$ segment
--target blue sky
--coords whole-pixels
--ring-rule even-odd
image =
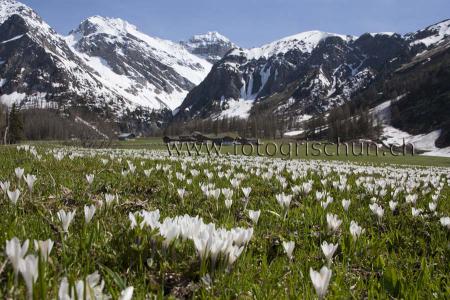
[[[32,7],[52,26],[60,33],[64,34],[77,26],[81,20],[93,15],[98,15],[122,18],[136,25],[142,31],[150,35],[177,41],[186,39],[194,34],[215,30],[220,32],[242,47],[254,47],[290,35],[309,30],[319,30],[337,33],[359,35],[365,32],[393,31],[403,33],[413,31],[450,17],[450,0],[276,0],[229,0],[225,1],[213,0],[22,0],[22,2]]]

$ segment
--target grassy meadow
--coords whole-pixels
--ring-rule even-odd
[[[13,299],[229,299],[447,299],[450,295],[450,159],[419,156],[322,157],[302,159],[232,155],[215,156],[197,155],[168,156],[166,146],[158,138],[114,143],[111,149],[89,149],[64,146],[56,142],[0,148],[0,299]]]

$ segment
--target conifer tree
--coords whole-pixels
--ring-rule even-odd
[[[9,114],[8,135],[8,140],[10,144],[15,144],[19,142],[23,139],[23,123],[22,118],[18,109],[17,108],[16,104],[12,104],[11,110]]]

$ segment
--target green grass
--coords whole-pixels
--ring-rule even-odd
[[[416,152],[413,156],[409,151],[406,155],[393,156],[387,148],[380,149],[377,155],[372,147],[368,153],[366,150],[360,155],[361,151],[357,143],[354,152],[358,155],[353,155],[349,149],[349,155],[345,155],[345,149],[342,145],[340,155],[336,155],[336,151],[335,147],[328,150],[331,155],[325,155],[322,147],[320,155],[313,155],[312,145],[308,145],[308,155],[306,152],[306,145],[300,145],[297,152],[292,146],[292,155],[283,155],[278,152],[273,156],[269,157],[299,159],[327,160],[329,161],[336,160],[338,161],[380,165],[387,164],[427,166],[450,167],[450,157],[440,157],[426,156]],[[152,150],[158,150],[167,151],[167,145],[163,143],[162,138],[138,138],[133,140],[123,141],[115,141],[109,146],[114,149],[129,149]],[[226,155],[242,155],[242,147],[226,146],[222,146],[221,150],[221,154]],[[59,141],[53,141],[47,142],[32,142],[27,144],[37,145],[42,147],[55,146],[61,146],[64,144]],[[279,148],[281,144],[286,144],[292,142],[291,140],[262,140],[263,144],[271,143],[275,143]],[[204,147],[201,152],[207,154],[206,148]],[[257,156],[256,149],[251,156]],[[191,150],[192,155],[196,154],[195,150]],[[247,145],[245,151],[250,151]],[[213,148],[210,152],[214,154]],[[182,150],[186,151],[185,146]],[[265,152],[262,148],[261,153]]]
[[[411,204],[405,203],[405,191],[398,194],[399,209],[393,214],[388,206],[394,186],[386,185],[386,196],[375,196],[386,212],[380,223],[368,208],[373,195],[355,181],[362,177],[374,177],[373,185],[389,177],[405,188],[409,180],[420,182],[420,169],[383,166],[356,174],[355,170],[365,168],[332,161],[292,160],[227,157],[206,159],[194,157],[166,158],[161,155],[144,150],[150,144],[156,145],[152,149],[161,149],[156,140],[139,140],[119,143],[119,147],[139,149],[133,152],[114,150],[65,149],[66,157],[59,162],[53,156],[54,145],[38,145],[39,160],[29,153],[10,147],[0,147],[0,181],[10,180],[13,189],[18,188],[23,192],[16,206],[0,190],[0,253],[7,240],[17,236],[21,241],[54,239],[55,245],[44,271],[34,286],[34,296],[44,295],[48,299],[56,298],[62,277],[68,277],[71,283],[98,270],[105,282],[104,292],[116,298],[126,285],[135,287],[135,300],[152,296],[174,298],[315,299],[316,295],[309,276],[309,268],[319,270],[326,262],[319,247],[324,240],[340,244],[330,267],[333,272],[327,299],[384,299],[389,298],[416,299],[445,298],[450,295],[450,232],[439,223],[440,216],[450,216],[450,190],[446,182],[441,192],[436,217],[427,208],[436,187],[412,184],[410,193],[419,194],[416,207],[424,210],[423,217],[415,218],[411,215]],[[147,229],[130,229],[128,215],[143,209],[149,211],[160,209],[161,219],[184,215],[199,216],[207,223],[214,223],[217,228],[254,227],[253,238],[231,268],[220,262],[214,268],[208,263],[202,268],[193,243],[188,240],[177,239],[168,249],[164,249],[160,235]],[[229,180],[243,173],[242,187],[252,187],[248,209],[262,210],[258,225],[253,225],[241,200],[244,194],[235,188],[232,209],[227,211],[222,195],[219,202],[206,198],[199,187],[200,183],[212,183],[217,188],[231,188]],[[0,298],[25,299],[26,290],[22,278],[15,287],[12,267],[5,255],[0,255]],[[274,196],[281,193],[291,193],[291,188],[310,180],[314,183],[310,194],[294,197],[286,219],[276,216],[283,213]],[[379,162],[366,158],[352,160],[365,163],[398,163],[448,165],[448,160],[416,157],[398,159],[391,157]],[[119,195],[119,201],[111,206],[98,208],[91,224],[84,224],[83,205],[98,205],[106,193]],[[25,168],[25,174],[35,174],[38,179],[32,193],[27,192],[25,183],[14,178],[15,167]],[[68,234],[63,234],[56,213],[61,209],[68,211],[77,210]],[[327,231],[326,213],[336,213],[343,222],[338,234]],[[315,191],[327,191],[335,200],[325,211],[315,197]],[[353,219],[367,231],[357,240],[352,240],[348,228]],[[283,250],[282,241],[295,241],[294,261],[289,261]],[[270,171],[285,178],[287,185],[284,189],[275,175],[269,180],[251,172],[259,169],[263,173]],[[340,180],[340,176],[347,178],[350,190],[339,191],[330,183]],[[429,173],[444,183],[449,170],[437,169]],[[122,171],[130,168],[127,161],[132,162],[137,168],[134,174],[123,176]],[[182,202],[175,189],[185,187],[189,193]],[[352,203],[348,212],[343,211],[341,199],[350,199]],[[94,185],[88,186],[85,174],[95,174]],[[193,180],[190,184],[175,177],[177,172]],[[193,178],[190,172],[193,168],[201,171],[199,176]],[[170,166],[170,171],[158,170],[157,165]],[[205,174],[205,169],[214,174],[210,181]],[[148,178],[142,172],[147,169],[153,170]],[[211,285],[201,279],[210,275]],[[227,179],[222,172],[228,170],[232,175]],[[393,177],[404,171],[406,178]],[[80,152],[84,157],[67,157]],[[112,161],[108,155],[114,152],[115,157]],[[109,159],[105,166],[100,159]],[[31,245],[29,253],[36,253]],[[328,180],[324,187],[322,179]]]

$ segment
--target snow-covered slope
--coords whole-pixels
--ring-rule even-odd
[[[108,100],[111,111],[120,112],[126,99],[123,99],[113,91],[104,86],[93,75],[90,70],[69,48],[64,40],[30,8],[25,5],[13,0],[1,0],[0,5],[0,56],[2,63],[0,67],[0,73],[2,94],[0,101],[10,104],[14,102],[22,105],[35,106],[76,103],[82,98],[86,107],[103,107]]]
[[[15,0],[0,0],[0,83],[2,91],[0,101],[8,104],[17,103],[23,106],[41,106],[80,105],[93,109],[107,110],[117,116],[122,116],[137,109],[158,110],[165,108],[173,109],[180,105],[187,93],[205,78],[212,66],[208,61],[191,53],[183,46],[177,43],[148,36],[137,30],[137,28],[123,20],[96,16],[83,21],[78,28],[65,37],[60,36],[29,7]]]
[[[407,35],[411,41],[411,45],[418,45],[422,44],[427,47],[434,46],[438,45],[446,40],[450,35],[450,19],[449,19],[430,26],[422,30],[420,30],[415,33]]]
[[[183,46],[187,48],[190,52],[203,58],[213,63],[219,61],[230,49],[238,47],[233,43],[226,37],[215,31],[204,34],[195,35],[187,41],[180,42]]]
[[[173,109],[180,105],[189,90],[202,81],[211,69],[211,64],[207,61],[192,54],[179,44],[169,41],[151,37],[137,30],[135,26],[123,20],[94,16],[82,22],[77,29],[73,31],[66,37],[66,41],[74,52],[88,65],[96,71],[97,77],[102,83],[115,91],[120,95],[135,104],[152,108],[168,108]]]
[[[229,55],[243,55],[249,60],[253,59],[266,58],[266,59],[275,55],[284,54],[290,51],[297,50],[306,53],[311,53],[314,48],[319,44],[319,42],[329,37],[338,37],[346,41],[351,41],[356,37],[318,31],[307,31],[281,39],[277,41],[256,48],[248,49],[236,49]]]

